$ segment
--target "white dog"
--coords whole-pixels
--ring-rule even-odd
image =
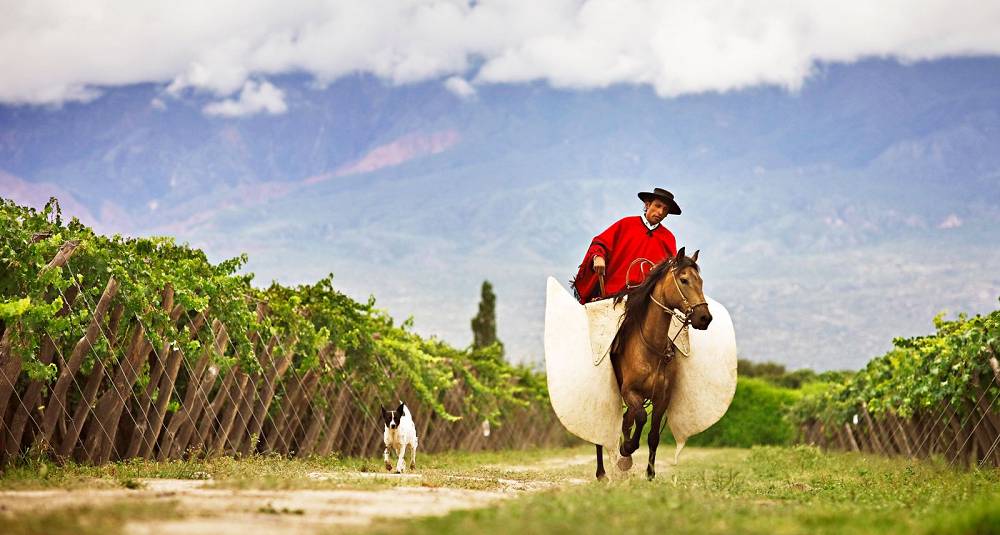
[[[415,464],[416,450],[418,446],[418,440],[414,423],[411,414],[402,401],[396,410],[389,411],[380,406],[383,421],[385,425],[384,432],[384,442],[385,446],[384,457],[385,465],[387,470],[392,470],[392,464],[390,460],[390,449],[398,456],[395,471],[399,473],[404,472],[406,447],[410,447],[411,457],[409,468],[414,470]]]

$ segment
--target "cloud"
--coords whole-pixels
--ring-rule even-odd
[[[963,222],[957,215],[953,214],[949,214],[938,226],[939,229],[951,229],[958,228],[962,226]]]
[[[462,99],[470,99],[476,95],[476,89],[467,81],[463,78],[457,76],[453,76],[444,82],[445,87],[451,92]]]
[[[190,88],[225,98],[244,90],[247,81],[287,73],[308,73],[322,84],[357,72],[370,73],[395,84],[444,79],[484,84],[542,81],[556,87],[588,89],[618,84],[648,85],[664,96],[710,91],[726,91],[764,84],[798,89],[821,62],[852,62],[865,57],[891,57],[907,63],[950,56],[1000,54],[1000,3],[978,0],[789,1],[667,0],[407,0],[306,0],[287,4],[263,0],[180,0],[170,3],[52,0],[8,3],[0,23],[0,102],[38,104],[93,99],[103,88],[145,82],[166,84],[174,94]]]
[[[237,99],[228,99],[208,104],[203,108],[203,112],[208,115],[227,117],[241,117],[248,116],[263,112],[273,115],[282,114],[287,111],[287,106],[284,100],[284,92],[266,81],[259,83],[248,80],[244,84]]]

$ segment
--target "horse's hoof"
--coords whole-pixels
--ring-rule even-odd
[[[617,461],[617,465],[620,471],[628,471],[632,467],[633,463],[631,456],[623,456]]]
[[[654,480],[655,476],[655,472],[651,467],[647,467],[647,472],[646,476],[648,481],[650,481]]]
[[[385,464],[386,471],[392,471],[393,469],[393,467],[391,463],[387,462]]]

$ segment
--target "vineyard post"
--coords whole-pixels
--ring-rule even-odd
[[[171,418],[166,429],[158,460],[179,458],[186,448],[204,407],[208,402],[208,394],[218,374],[218,367],[212,362],[213,352],[223,353],[229,340],[228,332],[218,319],[212,321],[213,345],[205,347],[188,380],[182,407]]]
[[[158,388],[158,394],[149,425],[147,429],[138,456],[149,459],[153,458],[154,449],[162,429],[166,413],[166,408],[172,396],[181,365],[187,357],[181,348],[174,348],[168,355],[164,373],[161,378]],[[204,313],[198,313],[191,324],[190,337],[194,340],[207,321]]]
[[[98,400],[95,415],[107,433],[100,442],[95,452],[94,462],[101,464],[109,461],[115,452],[116,440],[120,421],[127,404],[133,397],[133,387],[141,372],[142,364],[148,357],[150,351],[154,351],[152,344],[148,341],[145,328],[137,318],[135,332],[136,336],[130,350],[120,362],[112,384],[114,388],[108,391]],[[168,313],[174,310],[174,294],[172,286],[168,285],[161,291],[161,309]],[[159,329],[156,336],[160,335]]]
[[[94,365],[89,376],[80,401],[67,428],[67,431],[57,451],[58,456],[68,458],[76,446],[93,410],[93,404],[105,376],[105,360],[95,355]],[[118,303],[112,311],[110,317],[107,334],[109,351],[113,352],[118,340],[118,333],[122,316],[124,312],[124,307],[123,303]],[[82,458],[87,458],[90,456],[85,454]]]
[[[136,424],[124,455],[124,459],[138,456],[147,449],[142,441],[150,439],[151,419],[154,409],[153,395],[158,392],[162,375],[166,369],[169,358],[173,348],[170,340],[164,340],[159,351],[152,351],[149,356],[149,380],[146,387],[135,401],[134,406],[134,420]],[[170,312],[169,319],[171,325],[175,327],[185,310],[181,305],[175,305]],[[168,282],[167,286],[172,297],[173,291],[172,287]]]
[[[0,336],[0,421],[2,421],[7,412],[9,399],[14,390],[22,365],[21,357],[12,351],[12,337],[13,328],[9,325]],[[62,267],[73,255],[80,242],[75,240],[65,242],[60,248],[50,262],[40,270],[39,277],[53,269]]]
[[[311,414],[311,421],[304,434],[299,450],[301,454],[306,455],[317,453],[319,439],[321,432],[325,429],[329,431],[328,427],[329,414],[334,407],[330,405],[329,400],[335,390],[336,384],[332,377],[320,388],[318,397],[327,401],[326,410],[319,410],[313,403]],[[325,361],[334,373],[343,365],[344,361],[342,357],[344,354],[343,350],[331,347],[331,350],[327,352]]]
[[[250,337],[252,350],[257,362],[256,370],[252,373],[241,395],[241,400],[236,412],[236,419],[234,424],[240,431],[232,435],[226,446],[226,451],[233,454],[242,454],[245,448],[249,449],[249,442],[252,438],[250,419],[256,402],[257,388],[266,375],[267,369],[271,362],[271,354],[270,349],[257,328]],[[266,302],[257,300],[255,308],[255,317],[258,327],[264,324],[269,308]]]
[[[884,454],[889,455],[902,454],[904,450],[899,444],[899,439],[894,431],[889,424],[887,413],[883,413],[878,418],[874,418],[873,420],[886,449]]]
[[[226,372],[220,385],[215,390],[214,398],[205,406],[195,432],[186,448],[194,451],[201,450],[205,453],[212,448],[213,440],[213,432],[223,407],[226,402],[238,371],[236,367],[232,367]]]
[[[319,418],[323,415],[316,410],[313,401],[320,386],[322,372],[332,350],[332,345],[328,344],[319,351],[317,368],[313,369],[309,380],[301,390],[295,404],[295,409],[291,417],[291,423],[281,435],[287,442],[285,453],[292,453],[292,442],[298,435],[300,431],[305,432],[308,426],[307,417],[315,419]],[[295,444],[295,450],[300,452],[305,442],[304,436],[302,441]]]
[[[350,391],[345,378],[345,382],[340,384],[337,396],[330,409],[332,419],[327,428],[324,436],[318,448],[316,453],[323,455],[329,454],[334,448],[335,442],[337,438],[341,433],[341,429],[348,411],[348,404]]]
[[[897,415],[893,411],[889,411],[886,413],[895,425],[898,432],[898,436],[900,437],[906,453],[908,457],[914,457],[914,451],[911,446],[909,438],[905,429]]]
[[[253,376],[249,376],[240,395],[240,402],[236,410],[233,426],[224,445],[224,451],[228,454],[235,455],[239,453],[241,445],[250,438],[248,433],[249,419],[249,415],[252,410],[256,394],[256,387],[260,378],[260,374],[254,374]]]
[[[20,447],[28,420],[36,421],[32,413],[39,412],[38,406],[42,393],[42,388],[47,384],[39,380],[31,380],[20,403],[16,408],[9,426],[3,426],[6,433],[2,438],[6,441],[5,452],[8,457],[13,455],[20,451]],[[42,335],[42,345],[37,361],[46,366],[52,362],[56,353],[56,343],[47,332]],[[63,306],[56,315],[57,317],[66,316],[72,310],[72,306],[79,292],[79,287],[73,284],[63,295]],[[4,413],[0,413],[1,418]]]
[[[249,375],[238,366],[231,369],[230,372],[234,377],[230,384],[230,390],[223,402],[223,406],[218,419],[219,428],[214,440],[208,447],[212,452],[219,452],[223,451],[233,429],[233,424],[235,420],[237,411],[242,402],[242,394],[245,390]]]
[[[258,395],[250,421],[250,427],[248,431],[249,438],[241,449],[242,453],[246,454],[252,451],[256,451],[259,443],[264,421],[275,395],[277,384],[284,376],[292,363],[292,353],[283,349],[285,347],[294,347],[297,342],[297,337],[293,337],[288,345],[281,345],[275,334],[269,342],[267,351],[265,353],[269,366],[265,368],[264,376],[265,380]],[[274,360],[274,351],[276,346],[281,349],[281,355],[277,361]],[[251,444],[251,440],[257,441]]]
[[[119,285],[115,277],[110,277],[104,291],[99,300],[89,324],[84,334],[75,346],[67,362],[61,362],[61,369],[55,385],[52,390],[43,415],[42,424],[42,430],[36,438],[36,443],[42,442],[48,444],[52,438],[58,423],[68,412],[66,396],[71,383],[83,362],[84,357],[90,350],[100,331],[100,325],[113,299],[117,293]]]
[[[871,417],[866,408],[866,404],[862,403],[861,408],[863,418],[870,432],[870,436],[873,444],[876,449],[876,453],[880,453],[885,454],[887,451],[880,439],[878,431],[873,423]]]

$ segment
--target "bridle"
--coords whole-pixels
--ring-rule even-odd
[[[669,322],[668,325],[668,338],[664,348],[661,350],[654,348],[647,340],[643,332],[643,326],[640,324],[638,329],[641,340],[648,350],[660,357],[659,361],[669,361],[675,355],[672,349],[677,338],[685,328],[691,324],[691,320],[695,308],[701,306],[707,306],[707,302],[703,300],[692,305],[677,281],[676,270],[676,265],[670,269],[669,277],[670,276],[681,298],[684,308],[684,312],[673,309],[665,305],[655,298],[651,290],[649,295],[650,299],[666,313],[680,321],[681,325],[677,332],[672,339],[669,336]],[[657,367],[657,373],[659,368],[659,363]]]

